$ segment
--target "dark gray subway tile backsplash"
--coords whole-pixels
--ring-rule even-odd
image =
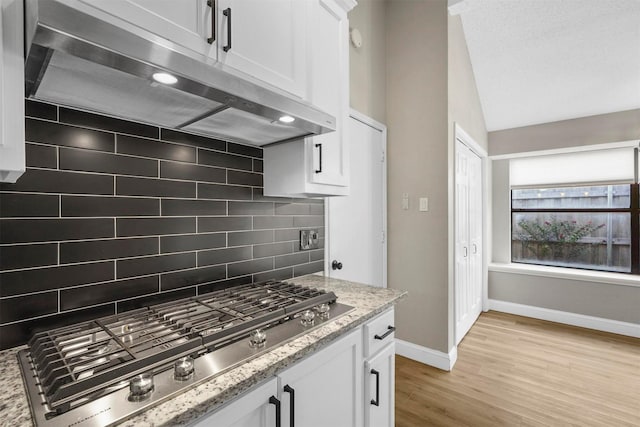
[[[324,249],[300,253],[297,241],[300,228],[320,228],[321,248],[324,242],[324,205],[322,199],[265,198],[262,193],[263,154],[262,149],[39,102],[26,100],[26,140],[27,172],[14,184],[0,184],[0,350],[24,343],[34,331],[55,327],[234,286],[271,279],[285,279],[323,270]]]

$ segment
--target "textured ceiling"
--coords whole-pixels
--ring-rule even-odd
[[[626,110],[640,108],[640,0],[466,0],[456,12],[460,14],[487,127],[490,131]]]

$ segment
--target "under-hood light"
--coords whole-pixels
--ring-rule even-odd
[[[288,115],[284,115],[279,118],[279,121],[285,123],[291,123],[295,121],[295,118],[292,117]]]
[[[170,85],[175,84],[178,80],[176,77],[170,74],[162,72],[157,72],[159,73],[154,73],[152,76],[154,80],[160,83]]]

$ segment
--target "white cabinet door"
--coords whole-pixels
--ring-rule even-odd
[[[348,22],[346,12],[332,0],[319,0],[312,3],[312,18],[309,23],[312,51],[310,58],[310,101],[319,108],[336,117],[337,131],[306,140],[307,148],[311,153],[310,159],[309,178],[311,182],[330,185],[345,186],[349,185],[349,154],[347,146],[348,130],[346,123],[348,116],[349,89]]]
[[[102,19],[111,21],[110,17],[119,19],[135,27],[141,28],[188,49],[208,57],[215,59],[217,54],[216,43],[212,34],[214,33],[213,22],[216,13],[212,11],[216,3],[205,0],[80,0],[81,5],[73,0],[62,0],[72,6],[91,13],[91,9],[98,10],[103,13],[96,16]]]
[[[388,345],[375,356],[365,363],[365,427],[394,427],[395,392],[395,345],[393,342]]]
[[[198,420],[191,425],[194,427],[272,427],[276,426],[277,406],[275,401],[277,393],[277,378],[272,379],[243,395],[217,411]]]
[[[309,12],[306,23],[309,33],[308,70],[309,81],[308,88],[308,98],[311,103],[335,117],[337,130],[328,134],[307,138],[303,141],[296,141],[264,147],[264,195],[291,197],[317,197],[349,194],[349,138],[347,122],[348,118],[349,88],[348,26],[347,11],[332,0],[301,1],[308,5]]]
[[[282,406],[282,425],[301,427],[326,427],[331,426],[350,427],[358,427],[362,425],[362,333],[360,328],[283,372],[278,376]],[[291,414],[295,416],[291,423]]]
[[[231,67],[257,79],[289,92],[302,98],[306,97],[307,49],[307,0],[218,0],[218,60],[226,66]]]
[[[7,182],[14,183],[22,174],[25,170],[24,95],[24,69],[23,46],[22,11],[23,4],[21,0],[1,0],[0,19],[0,156],[0,182]]]

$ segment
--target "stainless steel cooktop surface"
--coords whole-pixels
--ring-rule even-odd
[[[195,297],[157,305],[35,334],[29,342],[28,349],[19,352],[18,357],[27,389],[33,419],[38,426],[105,426],[114,424],[187,390],[221,373],[262,354],[350,311],[352,307],[337,303],[333,293],[284,282],[270,282],[239,286]]]

